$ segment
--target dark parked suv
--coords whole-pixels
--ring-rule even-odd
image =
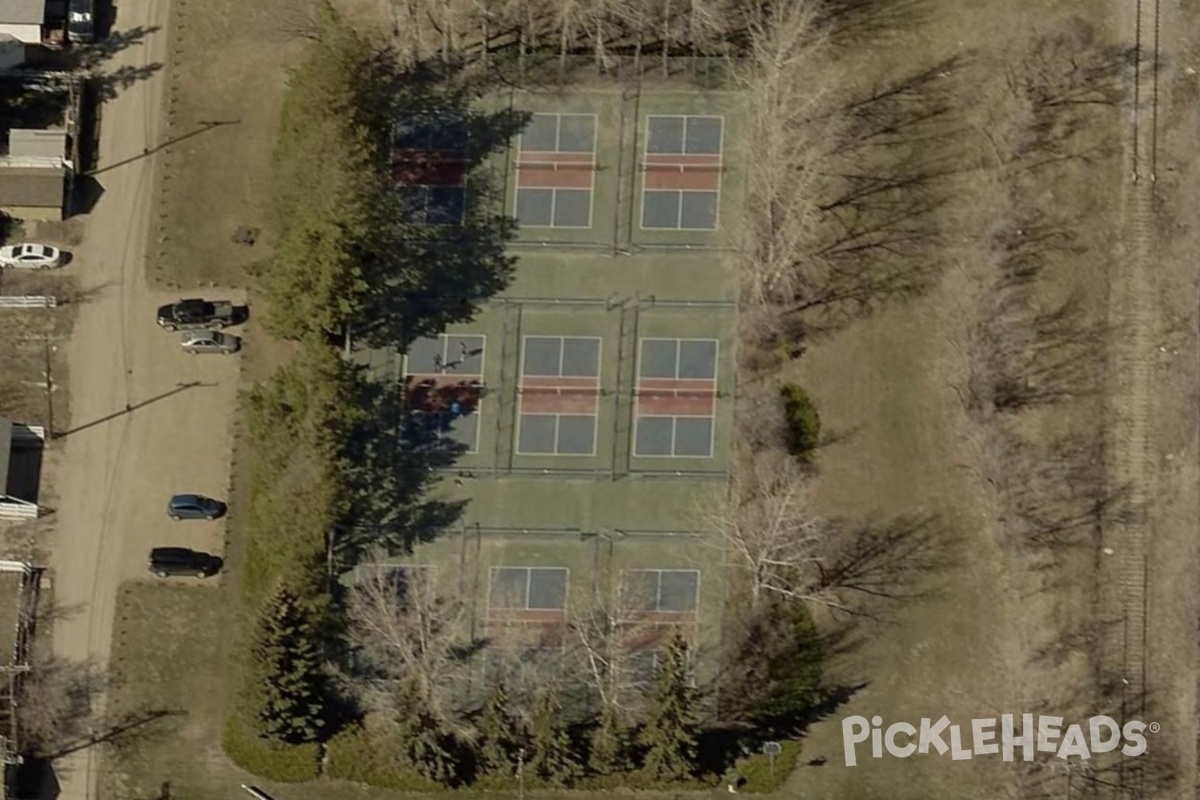
[[[201,578],[205,578],[215,574],[220,570],[222,563],[220,558],[186,548],[174,547],[160,547],[151,550],[149,556],[149,570],[157,576],[162,578],[181,575],[190,575]]]
[[[95,0],[70,0],[67,32],[68,40],[74,43],[84,44],[93,42],[95,38]]]

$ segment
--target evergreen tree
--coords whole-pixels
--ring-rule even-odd
[[[731,673],[738,685],[729,688],[737,693],[732,707],[760,727],[786,732],[793,729],[818,700],[822,677],[823,647],[808,609],[803,602],[792,598],[773,597],[756,610]]]
[[[649,776],[658,781],[675,781],[690,778],[695,768],[700,721],[698,710],[698,692],[692,684],[688,658],[688,646],[683,637],[678,634],[667,644],[660,663],[655,687],[645,724],[639,736],[639,742],[646,750],[644,769]]]
[[[425,778],[442,783],[450,783],[457,773],[457,764],[452,755],[451,738],[438,718],[430,712],[431,705],[428,694],[420,679],[414,676],[402,681],[396,689],[394,700],[396,738],[404,765]]]
[[[632,746],[632,732],[621,720],[615,707],[610,703],[606,703],[591,737],[591,750],[589,760],[589,768],[598,775],[606,775],[630,771],[634,768],[631,756]]]
[[[479,728],[480,739],[479,764],[481,771],[487,774],[509,776],[514,774],[516,755],[522,744],[524,731],[520,722],[512,712],[506,686],[501,678],[495,684],[484,706]]]
[[[263,735],[292,743],[314,741],[324,728],[324,700],[325,678],[322,668],[322,649],[312,610],[286,584],[280,583],[268,600],[260,617],[253,652],[257,674],[257,718]]]
[[[581,770],[564,717],[558,686],[551,684],[543,689],[536,698],[531,721],[531,755],[526,765],[535,777],[554,786],[565,786],[580,776]]]
[[[329,2],[317,6],[316,29],[305,59],[289,73],[272,173],[279,238],[272,257],[257,267],[258,287],[274,300],[265,322],[279,336],[300,341],[307,334],[337,331],[358,314],[369,289],[365,252],[377,235],[376,212],[388,197],[383,171],[378,168],[385,156],[386,105],[380,101],[393,72],[383,53],[339,16]]]

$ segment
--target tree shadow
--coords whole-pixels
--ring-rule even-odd
[[[915,29],[928,15],[928,0],[820,0],[821,27],[830,31],[833,43],[840,46],[860,46],[884,35],[893,35],[897,32]]]
[[[68,54],[69,66],[74,69],[86,71],[93,71],[120,52],[145,43],[149,35],[161,31],[159,26],[139,26],[125,30],[112,31],[107,37],[86,45],[78,45],[71,48]]]
[[[1143,730],[1148,746],[1141,755],[1126,755],[1118,748],[1109,752],[1092,752],[1088,759],[1068,759],[1049,768],[1035,760],[1030,762],[1016,758],[1014,788],[1020,788],[1020,796],[1040,800],[1053,800],[1064,797],[1069,787],[1071,796],[1094,797],[1153,797],[1168,796],[1179,791],[1179,776],[1174,767],[1179,756],[1150,730]],[[1036,713],[1067,714],[1067,724],[1078,722],[1087,730],[1086,720],[1093,716],[1107,716],[1121,726],[1130,721],[1141,721],[1148,725],[1154,719],[1157,700],[1150,692],[1132,687],[1116,672],[1101,670],[1090,680],[1079,683],[1059,697],[1045,698],[1028,711]]]
[[[54,758],[90,734],[89,730],[95,719],[93,704],[104,688],[105,676],[93,660],[75,661],[38,651],[32,657],[30,671],[21,676],[16,689],[16,704],[21,733],[20,747],[24,753],[34,756]]]
[[[1103,438],[1098,430],[1090,436],[1077,434],[1061,436],[1046,444],[1030,443],[1009,434],[1000,441],[999,462],[1007,466],[997,481],[997,487],[1011,512],[1008,527],[1019,543],[1032,549],[1039,557],[1042,569],[1056,568],[1069,553],[1080,548],[1099,547],[1098,533],[1112,526],[1136,521],[1144,510],[1134,506],[1129,486],[1111,484],[1106,468]]]
[[[494,210],[502,205],[503,179],[485,169],[485,160],[508,145],[527,123],[531,115],[510,110],[482,111],[474,102],[486,87],[462,78],[461,67],[434,68],[422,65],[396,75],[388,114],[393,123],[391,142],[392,174],[396,188],[382,209],[381,243],[365,256],[364,271],[369,288],[355,332],[368,346],[406,346],[418,337],[436,334],[450,324],[472,319],[480,302],[507,287],[516,260],[504,251],[515,232],[515,221]],[[464,186],[463,192],[434,193],[430,186]]]
[[[164,65],[160,62],[155,62],[142,65],[124,65],[111,72],[94,74],[90,81],[95,87],[98,97],[101,101],[112,100],[122,91],[140,81],[148,79],[154,74],[162,69]]]
[[[865,423],[859,423],[851,425],[835,428],[823,428],[820,437],[818,448],[824,448],[849,442],[854,439],[867,427]]]
[[[818,204],[820,230],[804,263],[796,266],[805,275],[802,292],[784,309],[786,317],[802,316],[811,331],[835,329],[890,302],[922,293],[941,272],[945,234],[939,214],[949,199],[949,179],[964,170],[963,148],[959,142],[964,121],[956,98],[962,89],[963,60],[955,56],[845,99],[817,123],[837,119],[840,132],[821,159],[823,201]]]
[[[25,129],[44,129],[64,126],[66,116],[69,112],[66,88],[57,84],[52,90],[30,91],[31,87],[23,80],[6,75],[0,81],[0,133],[3,137],[0,141],[7,140],[8,131],[14,128]]]
[[[1114,332],[1107,323],[1090,321],[1090,311],[1074,295],[1044,311],[1028,307],[1001,313],[993,326],[1002,329],[990,331],[993,338],[993,360],[988,382],[977,390],[995,411],[1008,412],[1064,402],[1097,394],[1100,390],[1105,355],[1104,344]]]
[[[887,605],[937,596],[941,589],[930,580],[958,563],[954,551],[959,539],[936,514],[901,516],[882,524],[873,522],[855,525],[836,523],[827,554],[812,564],[816,574],[814,591],[831,595],[841,600],[833,609],[865,617],[881,617]]]
[[[407,553],[419,543],[431,541],[458,519],[465,507],[465,501],[447,501],[428,496],[430,488],[439,480],[439,471],[453,464],[466,447],[448,437],[442,426],[410,408],[400,387],[363,381],[362,405],[368,412],[347,443],[346,457],[356,465],[353,482],[354,516],[345,529],[338,532],[334,545],[334,554],[338,564],[359,564],[368,552]]]
[[[814,725],[834,715],[860,692],[868,687],[867,681],[822,687],[804,713],[795,716],[760,719],[754,725],[730,724],[711,726],[703,731],[698,742],[697,763],[702,774],[720,775],[733,768],[738,760],[748,755],[760,753],[765,742],[801,738]]]
[[[1049,257],[1079,255],[1087,250],[1077,242],[1076,232],[1084,220],[1067,216],[1057,209],[1054,214],[1038,207],[1027,207],[1015,210],[1016,216],[1012,223],[995,232],[991,242],[992,249],[1000,255],[996,288],[1007,291],[1026,290],[1044,271]],[[1008,305],[1003,300],[1000,305]]]
[[[1067,630],[1056,631],[1051,637],[1033,650],[1031,661],[1041,669],[1049,668],[1054,669],[1064,666],[1072,659],[1081,653],[1090,658],[1095,655],[1096,644],[1117,633],[1122,622],[1120,619],[1110,619],[1093,618],[1071,623],[1073,627]]]

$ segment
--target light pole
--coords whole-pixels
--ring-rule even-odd
[[[336,529],[332,527],[326,531],[327,547],[327,592],[332,592],[332,586],[334,578],[335,568],[335,555]]]
[[[518,757],[517,774],[519,785],[519,800],[524,800],[523,764],[525,751],[524,746],[518,749]]]

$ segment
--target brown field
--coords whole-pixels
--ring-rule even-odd
[[[928,2],[922,20],[858,61],[861,76],[882,81],[889,71],[958,56],[970,94],[957,142],[966,142],[974,163],[955,183],[953,206],[943,211],[949,263],[932,290],[916,300],[818,337],[786,374],[812,392],[833,443],[821,452],[815,496],[823,514],[865,521],[910,514],[930,517],[942,530],[954,565],[921,583],[928,597],[886,605],[882,620],[860,623],[851,649],[839,659],[839,680],[858,689],[849,702],[810,730],[788,794],[801,798],[1070,797],[1087,781],[1047,762],[1028,768],[988,757],[958,763],[934,755],[872,760],[868,745],[859,745],[859,766],[844,767],[840,721],[848,713],[909,722],[946,715],[966,728],[971,718],[1039,712],[1084,722],[1093,713],[1160,722],[1163,732],[1150,740],[1147,774],[1096,771],[1115,785],[1155,787],[1159,796],[1190,796],[1195,771],[1196,595],[1195,497],[1196,293],[1191,263],[1197,247],[1187,228],[1172,223],[1173,209],[1188,207],[1186,132],[1196,123],[1172,89],[1195,99],[1196,80],[1179,75],[1162,80],[1159,161],[1162,258],[1140,266],[1122,250],[1122,193],[1129,179],[1124,157],[1129,115],[1129,75],[1117,76],[1126,93],[1117,103],[1096,103],[1091,125],[1061,139],[1063,157],[1033,177],[996,169],[996,146],[1017,134],[1014,116],[1004,114],[1013,74],[1038,62],[1022,56],[1037,39],[1072,41],[1073,56],[1084,62],[1087,51],[1129,47],[1134,13],[1106,15],[1068,3],[974,5]],[[979,330],[994,313],[995,232],[1005,217],[1040,206],[1055,210],[1070,247],[1049,247],[1031,296],[1044,311],[1072,299],[1073,374],[1068,366],[1055,373],[1069,389],[1060,401],[983,419],[964,402],[980,369]],[[1161,466],[1136,515],[1148,512],[1145,708],[1132,688],[1106,690],[1125,675],[1123,612],[1101,544],[1120,550],[1123,517],[1094,505],[1077,521],[1062,522],[1083,494],[1125,490],[1097,456],[1119,466],[1123,439],[1105,438],[1127,397],[1111,388],[1122,365],[1120,346],[1138,325],[1152,331],[1157,358],[1146,448]],[[1151,265],[1158,281],[1151,314],[1131,320],[1113,275]],[[1036,526],[1026,514],[1032,494],[1050,511]],[[1163,52],[1177,40],[1164,26]]]

